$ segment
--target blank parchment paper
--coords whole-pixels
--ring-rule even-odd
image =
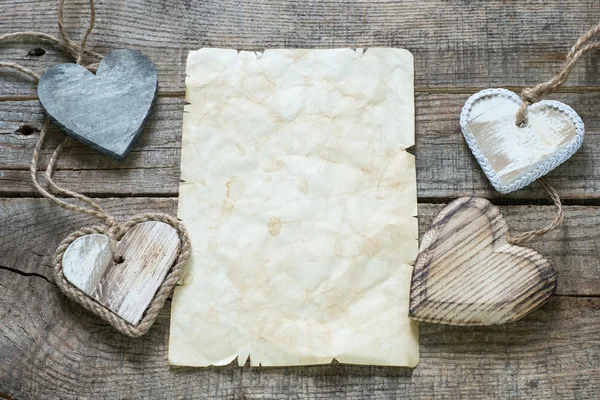
[[[168,362],[175,365],[200,366],[228,364],[237,357],[242,366],[250,355],[252,365],[275,366],[330,363],[334,358],[343,363],[412,366],[418,363],[418,325],[407,317],[412,268],[418,249],[416,185],[414,157],[404,150],[414,144],[413,58],[407,50],[375,48],[366,51],[347,49],[323,50],[267,50],[263,53],[218,49],[203,49],[190,53],[187,62],[186,97],[188,103],[184,112],[180,194],[178,216],[185,223],[192,240],[193,256],[173,299]]]

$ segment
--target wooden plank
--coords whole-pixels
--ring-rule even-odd
[[[502,85],[532,85],[547,79],[558,70],[566,53],[578,37],[598,22],[600,4],[595,0],[571,2],[552,0],[465,2],[452,8],[443,0],[408,2],[381,0],[360,0],[311,2],[252,0],[241,3],[234,0],[174,0],[167,3],[161,0],[107,0],[97,4],[97,24],[88,44],[95,50],[104,53],[111,49],[131,47],[142,51],[153,59],[159,70],[160,92],[184,91],[186,52],[206,46],[250,50],[287,47],[302,48],[359,47],[391,46],[408,48],[415,55],[416,86],[421,87],[494,87]],[[5,0],[0,3],[0,33],[33,30],[58,35],[56,19],[56,2],[52,0],[25,1],[19,0]],[[64,56],[47,44],[27,43],[2,44],[2,58],[8,61],[20,62],[40,72],[59,62],[64,62]],[[88,8],[85,0],[76,0],[65,3],[65,24],[73,39],[80,38],[88,17]],[[585,57],[573,72],[568,85],[599,87],[597,75],[600,58],[597,54]],[[19,76],[1,74],[4,83],[1,95],[35,95],[34,87],[24,83]],[[38,57],[26,55],[39,46],[47,53]]]
[[[599,215],[599,208],[594,206],[567,206],[565,210],[566,219],[563,225],[536,241],[523,245],[538,252],[546,258],[558,273],[558,280],[557,293],[563,295],[585,295],[594,296],[600,294],[596,285],[600,285],[600,260],[597,256],[595,248],[596,239],[600,234],[600,228],[595,226]],[[510,232],[514,234],[533,229],[539,229],[549,224],[553,216],[554,208],[549,206],[519,206],[509,205],[499,207],[508,224]],[[419,204],[419,230],[421,237],[430,226],[434,218],[444,205]]]
[[[125,161],[120,163],[102,155],[75,141],[70,141],[60,162],[56,180],[69,188],[96,196],[117,195],[148,195],[177,196],[178,190],[182,115],[184,99],[160,97],[146,129]],[[460,131],[459,115],[468,95],[460,94],[421,93],[416,95],[416,145],[418,197],[426,202],[432,199],[450,199],[465,195],[482,196],[510,202],[544,199],[543,191],[535,184],[505,196],[494,190],[469,150]],[[0,195],[33,196],[28,171],[31,155],[37,139],[37,133],[29,134],[28,126],[39,129],[44,118],[36,101],[3,102],[0,111]],[[570,105],[579,112],[586,125],[586,136],[582,148],[570,159],[547,176],[548,181],[555,186],[564,199],[577,201],[596,199],[600,188],[600,171],[594,162],[600,155],[600,118],[597,107],[598,94],[583,94],[562,94],[555,97]],[[63,137],[58,130],[53,130],[42,154],[40,166],[44,168],[54,148]]]
[[[175,168],[178,176],[179,164],[182,120],[184,100],[180,98],[159,98],[145,129],[125,161],[121,162],[111,159],[74,140],[70,140],[65,147],[64,155],[58,163],[59,169],[82,170],[110,170],[121,169],[125,170],[155,168]],[[45,117],[37,100],[0,103],[0,168],[10,170],[27,169]],[[48,136],[40,157],[40,168],[45,167],[53,151],[64,136],[61,130],[54,126]]]
[[[29,274],[37,274],[51,280],[52,276],[51,264],[54,251],[61,241],[72,232],[83,227],[99,225],[100,221],[91,217],[65,210],[44,199],[15,199],[0,199],[0,218],[3,222],[0,226],[0,266],[8,267],[22,273]],[[136,213],[147,212],[163,212],[171,214],[176,214],[176,199],[170,198],[132,198],[128,199],[104,199],[99,202],[108,212],[122,222]]]
[[[598,210],[594,207],[566,207],[568,218],[564,230],[551,233],[540,243],[530,245],[549,258],[559,272],[559,294],[550,303],[516,324],[470,329],[423,324],[421,330],[421,364],[411,375],[404,369],[349,366],[253,369],[231,367],[206,369],[167,367],[168,305],[148,335],[135,341],[126,338],[64,298],[54,286],[50,262],[55,247],[71,231],[97,222],[91,218],[63,211],[44,199],[1,199],[0,204],[0,327],[0,391],[11,398],[75,398],[83,393],[92,398],[194,398],[208,395],[212,398],[280,398],[292,393],[314,398],[379,399],[409,395],[415,399],[446,398],[497,398],[520,395],[524,398],[551,398],[594,399],[600,387],[600,358],[597,352],[599,301],[600,264],[593,244],[599,235]],[[99,199],[110,213],[121,219],[141,211],[175,212],[176,199]],[[512,229],[537,228],[550,217],[551,207],[511,206],[501,208]],[[421,204],[419,208],[422,233],[442,206]],[[592,296],[581,298],[568,297],[574,294]]]
[[[74,399],[84,397],[93,399],[142,398],[278,399],[291,397],[318,399],[386,399],[390,398],[433,399],[552,399],[595,400],[600,389],[600,357],[597,350],[599,334],[600,298],[555,297],[546,305],[521,321],[501,326],[471,328],[421,324],[421,362],[414,371],[401,368],[343,365],[273,368],[227,366],[216,368],[170,368],[167,363],[169,313],[167,305],[148,334],[140,339],[130,339],[117,333],[100,319],[92,316],[64,298],[53,285],[40,278],[23,276],[0,269],[0,387],[1,397],[19,399]]]
[[[146,128],[125,161],[121,162],[111,159],[74,140],[68,142],[55,175],[56,181],[72,189],[98,195],[115,194],[126,196],[136,194],[172,196],[178,193],[182,114],[184,102],[182,98],[160,98]],[[0,194],[34,195],[27,169],[43,122],[43,115],[37,101],[5,102],[0,110]],[[38,168],[44,170],[54,149],[64,136],[57,128],[53,128],[44,147]]]
[[[0,218],[3,222],[0,226],[0,266],[5,266],[23,273],[43,275],[46,279],[51,279],[51,258],[58,244],[71,232],[85,226],[97,225],[99,221],[92,218],[64,210],[44,199],[30,199],[13,198],[0,200]],[[594,243],[600,235],[600,214],[597,207],[568,206],[565,210],[567,217],[564,226],[550,233],[538,242],[530,243],[529,247],[545,256],[558,272],[558,295],[573,295],[600,296],[600,258],[598,258]],[[136,213],[151,210],[176,214],[176,199],[154,198],[130,198],[128,199],[101,199],[100,204],[104,205],[110,213],[121,219]],[[512,232],[541,228],[552,219],[553,208],[549,206],[501,206],[500,208]],[[427,230],[436,214],[442,209],[443,205],[419,204],[419,230],[422,235]]]
[[[511,202],[546,198],[540,185],[534,183],[527,187],[504,196],[493,188],[468,148],[460,129],[459,116],[463,106],[469,96],[465,94],[419,94],[416,98],[416,146],[418,194],[421,201],[440,198],[451,199],[465,195],[480,196]],[[600,121],[597,110],[597,95],[589,94],[562,94],[552,97],[573,107],[584,120],[586,131],[583,145],[570,159],[546,175],[547,181],[556,188],[562,199],[576,200],[595,199],[600,189],[600,182],[594,160],[600,150],[595,146],[599,143]]]

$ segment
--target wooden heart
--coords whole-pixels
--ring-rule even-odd
[[[118,250],[124,261],[116,263],[111,252],[108,236],[98,233],[81,236],[72,241],[62,255],[62,273],[68,282],[132,325],[138,324],[176,259],[180,248],[180,240],[177,230],[167,223],[155,221],[137,223],[125,233],[118,243]]]
[[[462,132],[472,152],[495,189],[502,193],[508,193],[524,187],[546,174],[571,157],[581,146],[584,136],[584,123],[574,110],[565,104],[555,101],[540,101],[528,107],[527,122],[523,127],[516,126],[516,114],[522,100],[514,93],[504,89],[486,89],[470,97],[463,108],[460,120]]]
[[[440,212],[424,236],[413,273],[409,313],[410,317],[420,321],[458,325],[494,325],[518,320],[547,301],[556,290],[556,275],[549,262],[538,253],[530,249],[512,245],[507,242],[508,227],[498,208],[484,198],[464,197],[453,201]]]
[[[41,105],[50,119],[68,134],[91,147],[117,160],[123,160],[142,130],[147,120],[157,92],[157,71],[151,60],[136,50],[124,49],[113,51],[105,56],[99,65],[95,75],[82,66],[75,64],[59,64],[46,71],[41,78],[38,85],[38,94]]]

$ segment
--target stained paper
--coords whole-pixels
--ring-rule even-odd
[[[334,358],[341,363],[412,366],[418,363],[418,326],[408,318],[409,293],[412,269],[418,248],[416,185],[414,157],[405,150],[414,144],[413,58],[407,50],[375,48],[366,51],[349,49],[321,50],[267,50],[262,53],[220,49],[203,49],[190,53],[187,61],[186,100],[184,118],[178,217],[185,223],[192,241],[193,255],[173,299],[168,361],[175,365],[202,366],[227,364],[236,359],[242,366],[250,356],[251,365],[276,366],[330,363]]]

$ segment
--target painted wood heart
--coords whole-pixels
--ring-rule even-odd
[[[517,94],[504,89],[486,89],[470,97],[463,108],[460,120],[462,132],[472,152],[495,189],[502,193],[507,193],[523,188],[552,170],[572,156],[581,146],[584,136],[584,123],[574,110],[565,104],[555,101],[540,101],[528,107],[527,122],[523,127],[516,126],[516,116],[521,100]]]
[[[46,71],[41,78],[38,87],[38,94],[41,105],[50,119],[68,134],[89,146],[117,160],[123,160],[142,131],[157,93],[157,71],[151,60],[138,51],[129,49],[115,50],[105,56],[99,65],[95,75],[82,66],[75,64],[59,64]]]
[[[483,198],[463,197],[452,202],[439,213],[424,236],[413,273],[409,313],[410,317],[420,321],[458,325],[495,325],[518,320],[547,301],[556,290],[556,275],[549,262],[538,253],[530,249],[512,245],[507,242],[508,227],[499,209]]]
[[[117,249],[123,260],[119,263],[115,262],[110,247],[108,236],[98,232],[68,239],[68,246],[62,255],[62,262],[57,274],[57,281],[63,277],[72,285],[133,326],[138,324],[177,258],[180,248],[180,240],[177,230],[167,223],[156,221],[139,222],[129,228],[118,242]]]

